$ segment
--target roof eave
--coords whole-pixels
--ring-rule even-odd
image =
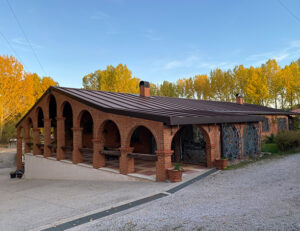
[[[233,123],[239,123],[254,122],[258,122],[263,120],[264,118],[261,116],[212,116],[208,117],[207,116],[203,117],[172,117],[170,120],[170,124],[166,124],[169,125],[179,125],[198,124],[214,124]]]

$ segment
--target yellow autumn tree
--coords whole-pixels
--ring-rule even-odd
[[[194,86],[194,82],[192,77],[188,78],[185,78],[184,81],[184,85],[185,97],[189,99],[194,98],[195,96]]]
[[[234,67],[233,72],[233,79],[236,91],[236,94],[240,94],[244,95],[245,93],[245,89],[247,82],[247,74],[248,70],[243,65],[239,65],[239,66]]]
[[[132,77],[132,72],[128,69],[126,65],[120,64],[116,67],[109,64],[105,70],[98,70],[83,77],[83,86],[87,89],[99,90],[106,91],[116,92],[129,93],[135,93],[135,94],[139,93],[139,79],[135,77]]]
[[[281,73],[281,77],[283,80],[283,86],[285,90],[284,92],[285,96],[285,102],[290,106],[288,107],[293,108],[294,104],[299,100],[298,95],[299,95],[300,81],[300,71],[297,64],[294,62],[289,65],[286,65],[284,69],[282,69]],[[284,104],[284,100],[282,103]]]
[[[251,66],[248,71],[247,78],[247,82],[244,89],[245,95],[245,101],[249,103],[256,104],[264,105],[265,100],[267,99],[268,95],[267,81],[263,79],[260,73],[261,72],[260,68],[255,68]]]
[[[225,101],[232,101],[233,95],[235,94],[234,91],[234,86],[233,75],[230,70],[224,73],[221,69],[217,68],[217,69],[211,71],[210,76],[210,87],[212,99],[216,100]]]
[[[2,128],[5,121],[11,121],[15,115],[20,114],[27,108],[24,102],[26,96],[26,92],[24,92],[24,85],[20,83],[24,82],[24,74],[23,65],[19,62],[13,57],[4,56],[0,56],[0,120],[0,127]]]
[[[269,92],[268,90],[269,95],[267,104],[274,103],[275,108],[278,108],[278,98],[282,89],[282,85],[283,83],[281,78],[280,77],[280,72],[281,68],[277,63],[275,59],[271,59],[273,60],[268,60],[266,63],[261,65],[261,75],[265,82],[266,81],[267,81],[268,87]]]
[[[218,68],[211,70],[210,75],[198,75],[188,78],[181,78],[174,82],[165,81],[157,84],[151,83],[150,95],[156,95],[172,97],[192,98],[225,101],[234,103],[236,94],[242,94],[246,103],[253,103],[261,105],[290,109],[296,107],[296,104],[300,105],[300,59],[294,62],[282,69],[275,59],[270,59],[259,67],[246,67],[243,65],[236,66],[232,69],[225,71]],[[125,65],[119,64],[116,68],[110,65],[104,70],[98,70],[83,77],[83,86],[88,89],[134,93],[138,93],[138,87],[139,79],[132,77],[131,73]]]
[[[185,97],[185,80],[183,79],[179,79],[178,81],[177,79],[176,86],[176,90],[179,97]]]
[[[11,56],[0,56],[0,137],[2,141],[3,127],[9,123],[13,123],[27,112],[30,108],[49,86],[56,85],[58,84],[50,77],[45,77],[41,79],[37,74],[26,73],[23,68],[23,66],[18,60]]]
[[[196,75],[194,78],[194,87],[197,97],[197,99],[202,99],[207,100],[209,98],[210,94],[210,84],[209,79],[207,75]]]

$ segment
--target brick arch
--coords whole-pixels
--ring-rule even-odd
[[[46,103],[48,107],[51,99],[51,97],[54,97],[57,103],[57,99],[54,94],[50,93],[49,93],[46,98]]]
[[[22,128],[24,127],[20,125],[19,127],[18,125],[17,132],[17,138],[24,138],[24,134],[21,132],[23,131],[23,132],[24,133],[24,128]]]
[[[104,128],[104,127],[107,123],[108,122],[110,121],[114,123],[115,124],[120,135],[120,144],[122,140],[122,137],[119,123],[115,120],[111,119],[105,119],[107,120],[102,121],[100,125],[97,130],[96,135],[97,139],[101,140],[102,142],[102,132]]]
[[[108,122],[111,122],[116,126],[117,130],[118,134],[119,132],[120,140],[119,145],[121,146],[123,139],[122,135],[122,131],[120,130],[120,126],[118,122],[115,120],[111,119],[107,119],[103,121],[102,121],[96,132],[97,137],[98,141],[99,139],[104,146],[105,139],[104,141],[104,136],[102,134],[103,131],[105,126],[106,126]]]
[[[29,127],[31,124],[33,129],[34,126],[33,120],[34,121],[30,116],[29,116],[26,120],[25,125],[25,129],[29,129],[32,127]]]
[[[48,119],[49,117],[50,119],[50,106],[51,98],[53,97],[55,101],[56,109],[56,118],[58,114],[58,102],[59,102],[56,96],[55,95],[50,93],[47,97],[46,100],[45,107],[43,111],[44,115],[44,118]]]
[[[36,128],[39,128],[39,113],[41,110],[43,117],[44,120],[45,118],[45,114],[43,108],[40,106],[38,106],[35,111],[34,115],[35,121],[35,123],[34,128],[36,124]]]
[[[25,153],[29,153],[31,150],[31,145],[27,143],[30,143],[31,135],[30,137],[31,127],[33,130],[34,125],[33,124],[33,120],[30,116],[26,119],[25,123],[24,132],[24,137],[23,137],[25,141]]]
[[[126,137],[125,140],[125,144],[128,148],[130,146],[131,138],[135,130],[139,127],[144,127],[149,130],[151,134],[152,134],[155,140],[157,146],[157,150],[163,150],[163,146],[162,148],[158,138],[158,134],[157,134],[156,130],[150,127],[146,124],[142,123],[138,123],[140,124],[137,124],[130,128],[129,131],[125,137]]]
[[[57,116],[61,118],[62,116],[63,118],[63,112],[66,104],[68,103],[70,106],[72,110],[72,114],[73,112],[74,114],[73,109],[72,103],[67,100],[64,100],[63,102],[59,104],[57,102],[57,109],[58,113],[57,111]]]
[[[89,113],[93,121],[92,120],[93,124],[95,123],[95,119],[93,115],[93,113],[92,113],[87,109],[82,109],[79,113],[78,112],[76,116],[74,112],[73,112],[74,114],[72,115],[76,117],[73,117],[76,119],[72,121],[76,123],[74,124],[76,128],[77,127],[80,128],[80,124],[82,117],[82,116],[85,112]],[[72,106],[71,102],[70,105]]]
[[[206,147],[205,146],[206,152],[206,163],[208,167],[211,167],[212,163],[211,164],[212,149],[214,148],[214,144],[212,144],[211,140],[212,140],[209,134],[209,131],[204,127],[200,125],[194,125],[196,126],[201,130],[204,136]],[[170,140],[169,144],[169,149],[172,150],[172,143],[175,137],[182,129],[186,127],[187,126],[181,126],[173,135]]]
[[[81,138],[82,139],[81,143],[82,147],[92,148],[93,147],[93,143],[92,141],[94,136],[95,124],[95,119],[93,118],[93,114],[88,110],[87,109],[84,109],[78,114],[75,127],[78,128],[82,129]],[[83,117],[83,115],[86,113],[90,116],[92,121],[90,121],[92,126],[90,128],[89,126],[85,127],[81,127],[81,122],[83,122],[85,121],[82,121]],[[73,122],[74,124],[74,119]],[[90,130],[91,128],[91,132]]]

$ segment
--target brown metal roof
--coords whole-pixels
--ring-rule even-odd
[[[46,92],[55,91],[64,94],[74,99],[105,112],[106,112],[151,120],[164,122],[167,125],[194,124],[211,124],[228,123],[251,122],[261,121],[263,117],[257,115],[290,115],[295,113],[251,104],[246,104],[240,105],[235,103],[214,101],[188,99],[152,96],[150,97],[142,97],[135,94],[108,92],[82,89],[59,87],[50,87]]]

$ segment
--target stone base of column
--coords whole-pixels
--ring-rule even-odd
[[[126,175],[126,174],[133,173],[135,171],[134,164],[134,158],[133,158],[128,157],[128,154],[132,152],[135,149],[131,147],[123,147],[121,148],[120,149],[121,154],[120,159],[120,173]]]
[[[105,155],[99,154],[101,153],[95,153],[94,151],[93,158],[93,167],[97,169],[105,166]]]
[[[83,159],[82,161],[82,156],[80,152],[78,151],[80,150],[73,150],[72,156],[72,160],[73,164],[74,164],[82,163]]]
[[[44,145],[44,157],[51,157],[52,156],[51,149],[46,145]]]
[[[103,142],[102,144],[101,139],[95,139],[91,140],[93,141],[93,167],[97,169],[105,166],[105,155],[100,154],[100,151],[103,150]]]
[[[82,156],[79,150],[80,147],[82,147],[82,134],[83,128],[72,128],[73,132],[73,148],[72,159],[74,164],[82,163]]]
[[[57,148],[56,152],[57,150],[57,155],[56,156],[57,160],[64,160],[65,158],[65,152],[61,147],[57,147]]]
[[[172,167],[171,158],[172,153],[173,155],[173,150],[159,150],[161,151],[156,151],[157,159],[158,157],[156,164],[156,181],[166,181],[167,179],[167,169]]]

